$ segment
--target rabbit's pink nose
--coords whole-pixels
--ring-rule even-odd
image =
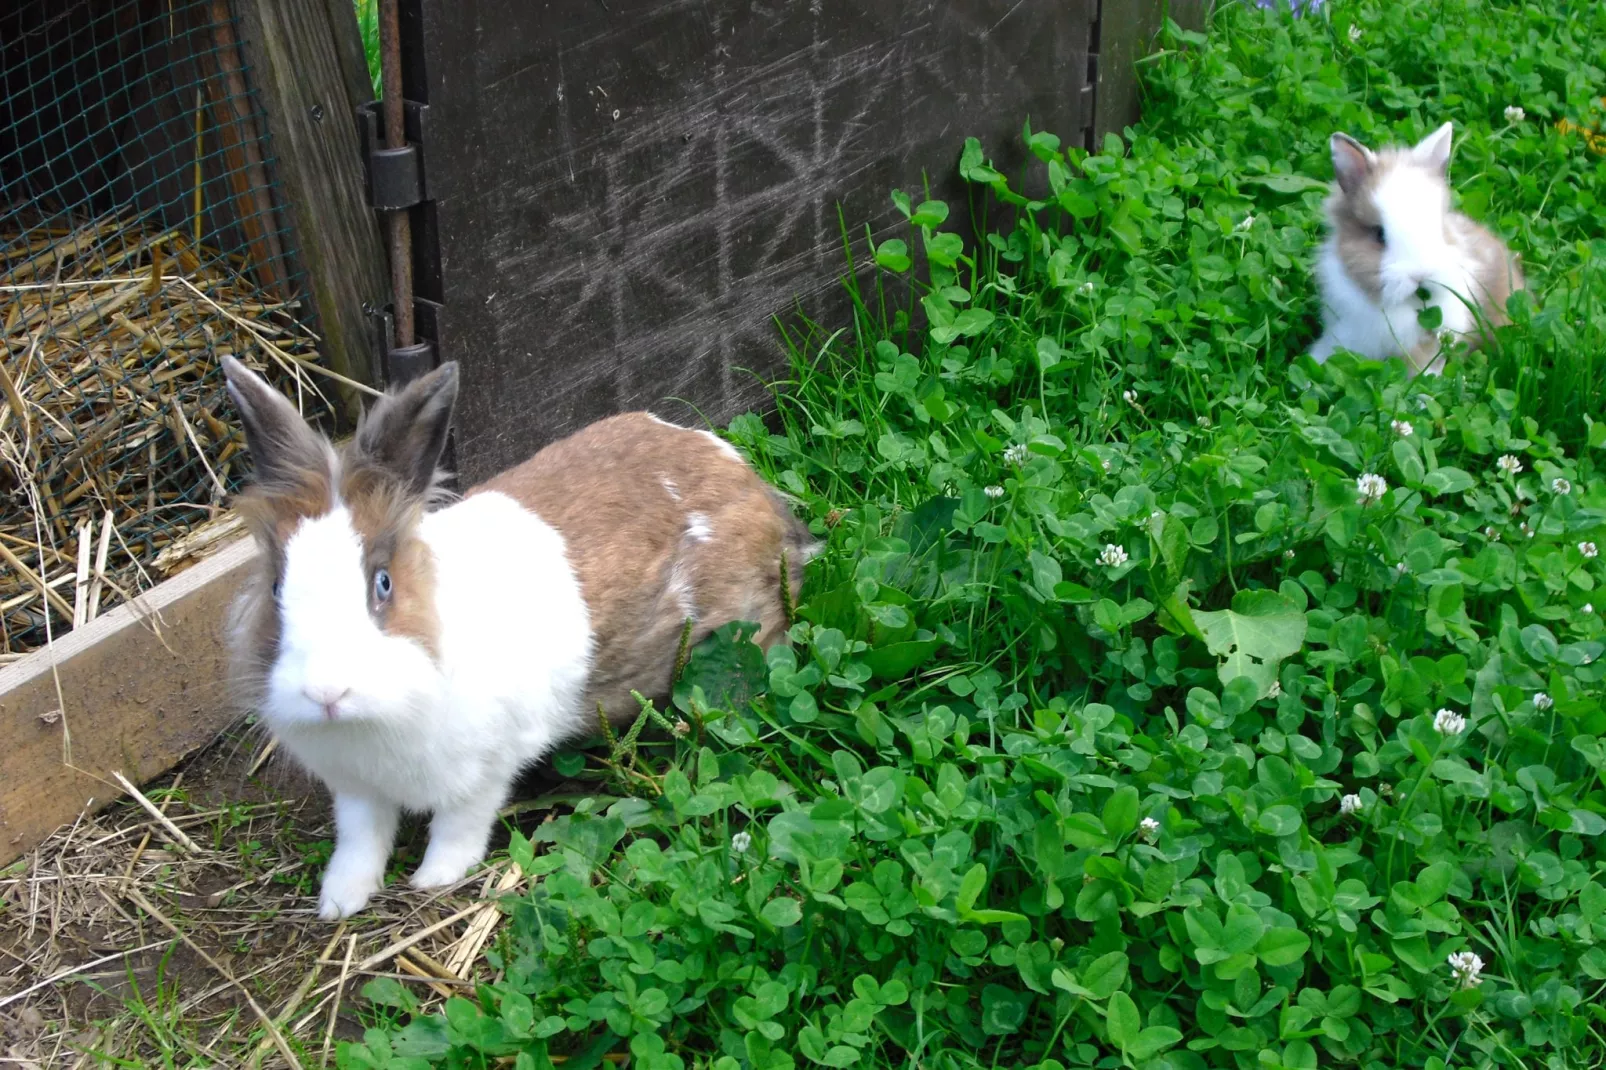
[[[338,688],[331,686],[320,686],[308,685],[303,690],[303,694],[308,700],[323,709],[326,719],[335,720],[337,713],[337,706],[340,701],[350,694],[350,688]]]

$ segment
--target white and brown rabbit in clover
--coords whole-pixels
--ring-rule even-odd
[[[230,633],[236,681],[283,746],[333,793],[336,845],[322,884],[319,916],[333,921],[361,909],[381,884],[401,811],[432,813],[428,849],[411,882],[422,889],[455,883],[483,857],[494,822],[517,774],[561,743],[594,730],[599,706],[615,719],[639,713],[629,690],[660,697],[668,691],[686,620],[693,619],[692,643],[733,619],[759,622],[758,645],[773,645],[785,632],[781,571],[795,593],[813,546],[805,528],[732,447],[709,433],[674,426],[642,412],[596,422],[445,505],[437,471],[458,390],[457,367],[449,363],[372,405],[351,442],[337,447],[302,421],[291,403],[232,358],[224,358],[228,390],[242,417],[256,478],[238,504],[263,552],[231,610]]]
[[[1447,176],[1453,126],[1447,122],[1412,148],[1393,146],[1374,151],[1344,133],[1333,134],[1330,145],[1337,183],[1326,205],[1330,232],[1318,259],[1316,273],[1323,304],[1324,332],[1311,350],[1312,358],[1325,362],[1339,347],[1374,360],[1402,355],[1418,370],[1437,375],[1443,368],[1441,333],[1475,347],[1484,341],[1483,326],[1495,327],[1507,323],[1506,302],[1511,293],[1526,287],[1519,260],[1486,228],[1452,208]],[[1443,315],[1438,332],[1424,330],[1416,316],[1424,306],[1437,306]]]

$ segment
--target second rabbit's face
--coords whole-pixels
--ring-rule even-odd
[[[1333,137],[1332,150],[1339,191],[1328,205],[1339,255],[1349,277],[1373,298],[1388,306],[1419,304],[1418,291],[1427,290],[1430,302],[1461,284],[1460,258],[1449,231],[1450,198],[1445,169],[1451,142],[1448,124],[1412,148],[1390,148],[1375,152],[1342,134]]]

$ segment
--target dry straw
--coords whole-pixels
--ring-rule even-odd
[[[360,1034],[361,986],[378,976],[406,985],[427,1009],[499,976],[487,955],[507,914],[496,900],[527,887],[524,873],[504,859],[441,895],[426,895],[393,883],[357,915],[337,927],[317,920],[317,886],[324,857],[306,848],[331,836],[323,806],[300,781],[266,793],[251,787],[246,772],[257,756],[251,739],[232,738],[207,751],[164,789],[151,785],[106,812],[85,815],[0,874],[0,1055],[37,1067],[177,1064],[274,1068],[333,1064],[338,1041]],[[138,1010],[166,1007],[164,1021]]]
[[[160,230],[136,219],[106,218],[70,225],[27,225],[13,214],[0,232],[0,538],[0,664],[63,634],[207,552],[236,525],[221,509],[239,467],[243,438],[224,391],[218,360],[226,353],[269,375],[316,418],[332,411],[320,388],[339,378],[317,364],[316,337],[297,321],[297,302],[271,299],[258,288],[245,261],[196,244],[182,229]]]

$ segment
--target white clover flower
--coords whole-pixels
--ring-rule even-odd
[[[1235,230],[1239,232],[1247,231],[1252,228],[1256,218],[1253,214],[1249,214],[1235,226]]]
[[[1138,395],[1135,389],[1128,389],[1123,392],[1122,396],[1123,400],[1129,404],[1136,405],[1138,400]]]
[[[1414,433],[1414,426],[1407,420],[1399,419],[1391,420],[1391,428],[1399,437],[1411,437]]]
[[[1296,555],[1295,549],[1290,548],[1284,550],[1283,555],[1284,559],[1290,561],[1294,559]]]
[[[752,837],[746,830],[735,833],[732,837],[731,844],[732,850],[739,854],[744,854],[749,850],[752,844]]]
[[[1353,43],[1359,41],[1363,32],[1361,27],[1357,24],[1352,24],[1348,31],[1349,40]]]
[[[1524,121],[1526,117],[1525,109],[1520,106],[1516,105],[1508,105],[1504,110],[1503,114],[1505,119],[1508,123],[1518,123]]]
[[[1571,490],[1571,482],[1564,478],[1558,477],[1553,479],[1550,485],[1553,493],[1560,495],[1569,495]]]
[[[1581,608],[1582,613],[1587,614],[1593,614],[1594,610],[1591,603],[1585,603]]]
[[[1098,557],[1098,562],[1108,567],[1117,568],[1127,563],[1129,556],[1123,547],[1115,544],[1107,544]]]
[[[1162,511],[1157,509],[1152,511],[1149,517],[1150,521],[1162,521],[1166,514]]]
[[[1484,964],[1480,956],[1470,951],[1451,953],[1447,960],[1455,980],[1462,989],[1477,987]]]
[[[1397,575],[1402,577],[1408,573],[1409,569],[1408,565],[1401,559],[1394,567]]]
[[[1028,448],[1022,444],[1013,444],[1004,450],[1003,459],[1006,464],[1014,466],[1019,466],[1024,464],[1028,457]]]
[[[1534,538],[1536,533],[1534,528],[1524,520],[1519,526],[1519,528],[1526,538]]]
[[[1279,680],[1274,680],[1269,688],[1267,697],[1273,699],[1280,697],[1282,693],[1281,685]]]
[[[1360,495],[1359,504],[1368,505],[1379,500],[1386,494],[1388,489],[1386,481],[1379,475],[1372,473],[1367,473],[1359,476],[1356,483],[1357,491]]]
[[[1554,700],[1545,691],[1534,694],[1533,703],[1536,709],[1542,711],[1550,709],[1554,706]]]
[[[1598,556],[1598,548],[1596,543],[1592,541],[1583,541],[1578,544],[1578,548],[1581,554],[1587,559],[1592,559]]]
[[[1358,794],[1346,794],[1341,797],[1340,806],[1341,814],[1346,815],[1351,815],[1358,812],[1362,809],[1362,800]]]
[[[1142,836],[1147,840],[1153,842],[1158,836],[1161,826],[1159,822],[1153,817],[1144,817],[1140,823],[1140,828]]]
[[[1441,708],[1436,713],[1433,724],[1436,731],[1442,735],[1451,736],[1460,734],[1466,728],[1466,721],[1463,716],[1447,708]]]
[[[988,498],[996,500],[1000,498],[1004,495],[1005,491],[1003,487],[998,485],[990,485],[984,488],[983,492]]]
[[[691,730],[691,726],[683,719],[677,719],[672,728],[673,734],[678,737],[685,737]]]
[[[1090,279],[1086,281],[1077,287],[1077,292],[1082,295],[1090,295],[1094,293],[1096,287],[1094,281]]]
[[[1104,459],[1100,462],[1102,470],[1106,473],[1112,472],[1113,468],[1112,462],[1108,459]]]
[[[1522,462],[1515,456],[1511,454],[1504,454],[1497,459],[1497,466],[1501,472],[1513,475],[1520,473],[1523,469]]]
[[[1484,534],[1486,538],[1493,542],[1500,541],[1500,533],[1494,527],[1490,526],[1484,529]]]
[[[1209,428],[1211,425],[1210,417],[1201,415],[1196,418],[1196,424],[1202,428]]]

